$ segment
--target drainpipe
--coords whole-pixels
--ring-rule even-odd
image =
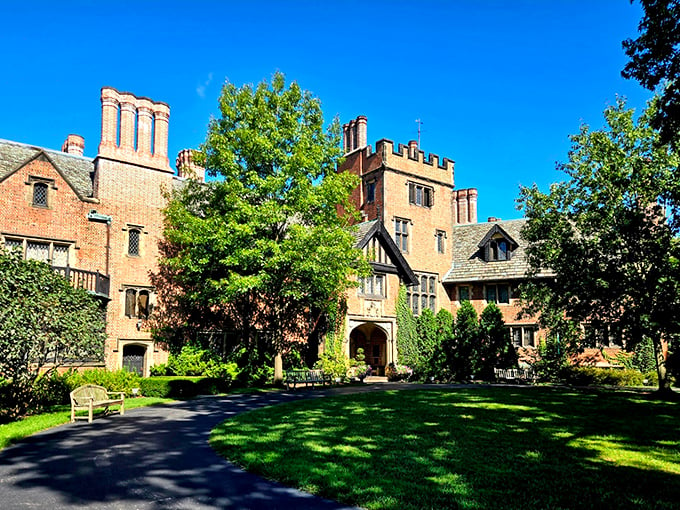
[[[106,236],[105,259],[105,267],[106,275],[109,276],[110,274],[110,232],[112,220],[112,216],[101,214],[95,210],[91,210],[87,215],[87,219],[94,222],[105,223],[106,225]]]

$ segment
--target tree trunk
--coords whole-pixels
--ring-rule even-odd
[[[658,378],[658,392],[661,394],[667,394],[672,392],[667,372],[666,363],[666,359],[663,348],[662,342],[660,338],[655,338],[653,341],[654,352],[656,361]]]
[[[274,384],[277,385],[282,384],[283,380],[282,356],[282,355],[279,351],[275,356],[274,363]]]

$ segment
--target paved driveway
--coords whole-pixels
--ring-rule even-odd
[[[217,508],[252,509],[338,509],[347,507],[263,479],[243,471],[217,455],[208,444],[210,430],[220,422],[241,412],[297,399],[394,388],[415,389],[417,385],[389,385],[350,387],[319,391],[305,391],[204,397],[189,401],[130,410],[123,416],[115,415],[97,419],[92,425],[82,422],[61,426],[38,434],[0,452],[0,509],[5,510],[23,508],[44,508],[50,510],[75,507],[97,509],[213,509]]]

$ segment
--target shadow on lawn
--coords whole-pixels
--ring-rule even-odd
[[[537,388],[481,388],[449,391],[435,388],[426,392],[396,392],[355,395],[303,405],[298,420],[291,416],[299,406],[282,406],[225,423],[226,436],[215,435],[228,453],[258,472],[344,501],[380,509],[453,508],[485,509],[490,508],[627,508],[677,508],[680,500],[680,476],[676,466],[680,459],[680,418],[677,404],[644,401],[644,397],[619,394],[578,393],[573,391]],[[655,450],[653,461],[640,454]],[[322,426],[332,428],[321,433]]]
[[[92,424],[79,423],[56,428],[29,438],[21,443],[0,452],[0,490],[2,508],[17,508],[35,506],[63,507],[124,508],[340,508],[338,504],[311,497],[244,472],[217,456],[208,444],[209,430],[221,421],[243,411],[296,398],[285,394],[248,395],[198,399],[173,405],[162,405],[132,410],[124,416],[112,416],[98,419]]]

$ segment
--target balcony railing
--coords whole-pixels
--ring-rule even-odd
[[[98,296],[108,298],[110,290],[110,277],[106,275],[102,274],[98,271],[90,271],[78,269],[70,267],[61,267],[53,266],[54,270],[69,280],[74,287],[82,288]]]

